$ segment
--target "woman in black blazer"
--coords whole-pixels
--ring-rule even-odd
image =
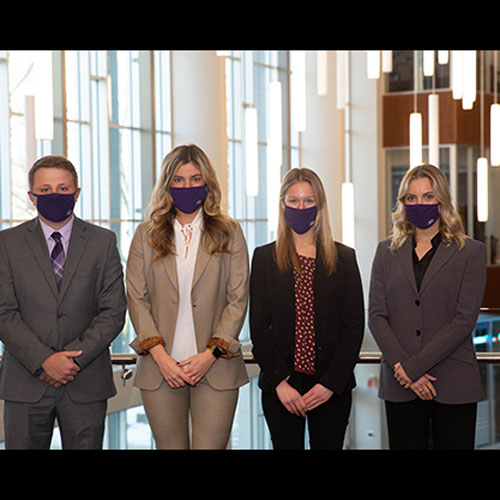
[[[255,249],[252,262],[250,290],[250,327],[254,355],[260,367],[259,386],[262,390],[262,406],[275,449],[303,449],[306,420],[308,425],[311,449],[342,449],[351,406],[351,392],[355,385],[354,368],[357,361],[364,330],[364,310],[362,286],[354,250],[333,240],[324,188],[317,174],[306,168],[290,170],[283,180],[280,193],[278,233],[276,241]]]

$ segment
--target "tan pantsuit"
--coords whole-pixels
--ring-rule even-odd
[[[175,254],[154,261],[155,251],[147,241],[146,222],[138,227],[132,242],[127,265],[127,294],[130,316],[137,335],[131,345],[139,355],[134,385],[140,388],[148,418],[158,447],[171,446],[178,448],[186,446],[187,418],[188,407],[193,421],[193,446],[226,447],[236,403],[238,388],[248,382],[248,378],[238,339],[246,314],[248,295],[248,252],[243,234],[239,224],[234,234],[229,253],[207,254],[200,241],[196,261],[191,294],[196,341],[198,352],[204,351],[210,339],[216,337],[226,342],[232,358],[219,358],[211,367],[203,379],[195,388],[170,389],[164,380],[153,358],[142,350],[140,346],[142,341],[159,336],[164,340],[166,352],[171,353],[179,303],[178,281]],[[207,431],[200,431],[199,418],[207,424]],[[227,422],[219,429],[217,423]],[[175,429],[170,422],[177,422]]]

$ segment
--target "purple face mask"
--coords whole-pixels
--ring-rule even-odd
[[[284,210],[284,217],[289,226],[298,234],[302,234],[306,232],[313,226],[316,219],[317,213],[317,207],[315,206],[309,208],[303,209],[298,209],[285,205]]]
[[[40,215],[52,222],[60,222],[65,220],[72,214],[75,204],[75,200],[76,190],[75,193],[70,194],[52,193],[44,195],[39,195],[32,193],[37,199],[36,208]]]
[[[438,220],[439,216],[438,204],[413,204],[415,205],[405,204],[407,219],[417,227],[421,229],[425,229],[431,226]]]
[[[170,193],[177,208],[184,213],[192,213],[198,209],[203,203],[207,196],[207,189],[205,185],[187,188],[178,188],[170,187]]]

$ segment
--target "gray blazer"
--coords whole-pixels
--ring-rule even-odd
[[[117,393],[113,382],[109,348],[110,344],[123,328],[126,309],[122,268],[114,234],[110,231],[75,218],[71,235],[60,293],[58,294],[47,245],[38,218],[15,227],[0,231],[0,340],[5,344],[0,379],[0,399],[25,402],[37,402],[49,386],[34,375],[44,360],[57,350],[83,350],[83,354],[76,359],[81,369],[76,378],[65,386],[71,399],[81,403],[106,399]]]
[[[385,400],[399,402],[413,400],[417,395],[410,389],[404,389],[394,378],[393,366],[399,361],[410,378],[415,381],[427,372],[438,379],[433,383],[437,391],[436,401],[453,404],[475,402],[484,398],[480,377],[471,335],[475,326],[483,297],[486,278],[486,252],[483,243],[468,238],[464,247],[459,250],[458,245],[441,242],[426,271],[419,292],[415,282],[412,259],[413,245],[410,237],[394,254],[389,248],[390,239],[379,243],[373,263],[369,299],[369,327],[383,355],[380,372],[379,396]]]

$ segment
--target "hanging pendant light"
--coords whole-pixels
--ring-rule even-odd
[[[493,67],[494,78],[493,79],[493,103],[490,108],[490,162],[492,166],[500,166],[500,105],[497,101],[498,95],[498,70],[497,65],[498,51],[494,50],[493,53],[494,60]]]
[[[429,139],[428,137],[429,149],[429,163],[439,168],[439,94],[430,94],[428,97],[428,131]]]
[[[477,70],[476,51],[468,50],[463,51],[463,85],[462,108],[465,110],[471,110],[476,99],[476,94],[477,78],[476,74]]]
[[[443,65],[448,64],[449,60],[449,51],[447,50],[438,50],[438,64]]]
[[[352,248],[355,248],[354,219],[355,215],[354,206],[354,187],[352,182],[344,182],[342,185],[342,243]]]
[[[54,136],[53,92],[52,55],[52,51],[46,51],[43,50],[35,52],[34,62],[35,100],[35,123],[36,139],[52,140]]]
[[[391,73],[393,69],[392,52],[392,51],[391,51],[386,50],[382,51],[382,72],[385,73]]]
[[[451,54],[451,77],[452,93],[453,99],[458,100],[462,99],[463,93],[463,51],[454,50]]]
[[[317,57],[317,95],[322,96],[327,95],[328,91],[328,52],[324,50],[320,51],[317,51],[316,55]]]
[[[305,51],[292,51],[291,56],[292,75],[291,78],[291,95],[292,105],[295,127],[296,131],[300,132],[304,132],[306,128],[306,68]]]
[[[490,106],[490,160],[492,166],[500,166],[500,104],[495,103]]]
[[[422,114],[418,112],[414,112],[410,114],[410,168],[413,168],[421,164],[422,164]]]
[[[346,66],[346,51],[336,51],[336,85],[337,105],[337,109],[344,109],[346,102],[345,84]]]
[[[418,112],[417,105],[418,75],[418,51],[414,51],[414,111],[410,114],[409,121],[409,144],[410,154],[409,169],[414,168],[422,163],[422,114]]]
[[[268,229],[276,232],[278,215],[279,189],[281,181],[282,149],[282,89],[280,81],[272,81],[269,85],[269,123],[267,153],[267,196],[268,218]]]
[[[424,50],[423,53],[423,75],[429,77],[434,75],[434,70],[435,66],[434,61],[434,50]]]
[[[488,219],[489,193],[488,178],[488,161],[484,154],[484,64],[483,66],[484,56],[482,50],[480,59],[481,63],[480,70],[480,141],[481,157],[478,158],[476,167],[477,181],[477,220],[480,222],[486,222]]]
[[[480,222],[486,222],[488,219],[488,206],[489,202],[488,189],[488,163],[487,158],[483,157],[479,157],[477,161],[477,220]]]
[[[258,160],[258,140],[257,117],[257,111],[255,107],[251,106],[247,106],[245,109],[245,144],[244,142],[245,158],[246,186],[246,191],[248,196],[257,196],[258,194],[259,177]]]
[[[380,50],[371,50],[367,52],[367,75],[368,79],[378,79],[380,76]]]

